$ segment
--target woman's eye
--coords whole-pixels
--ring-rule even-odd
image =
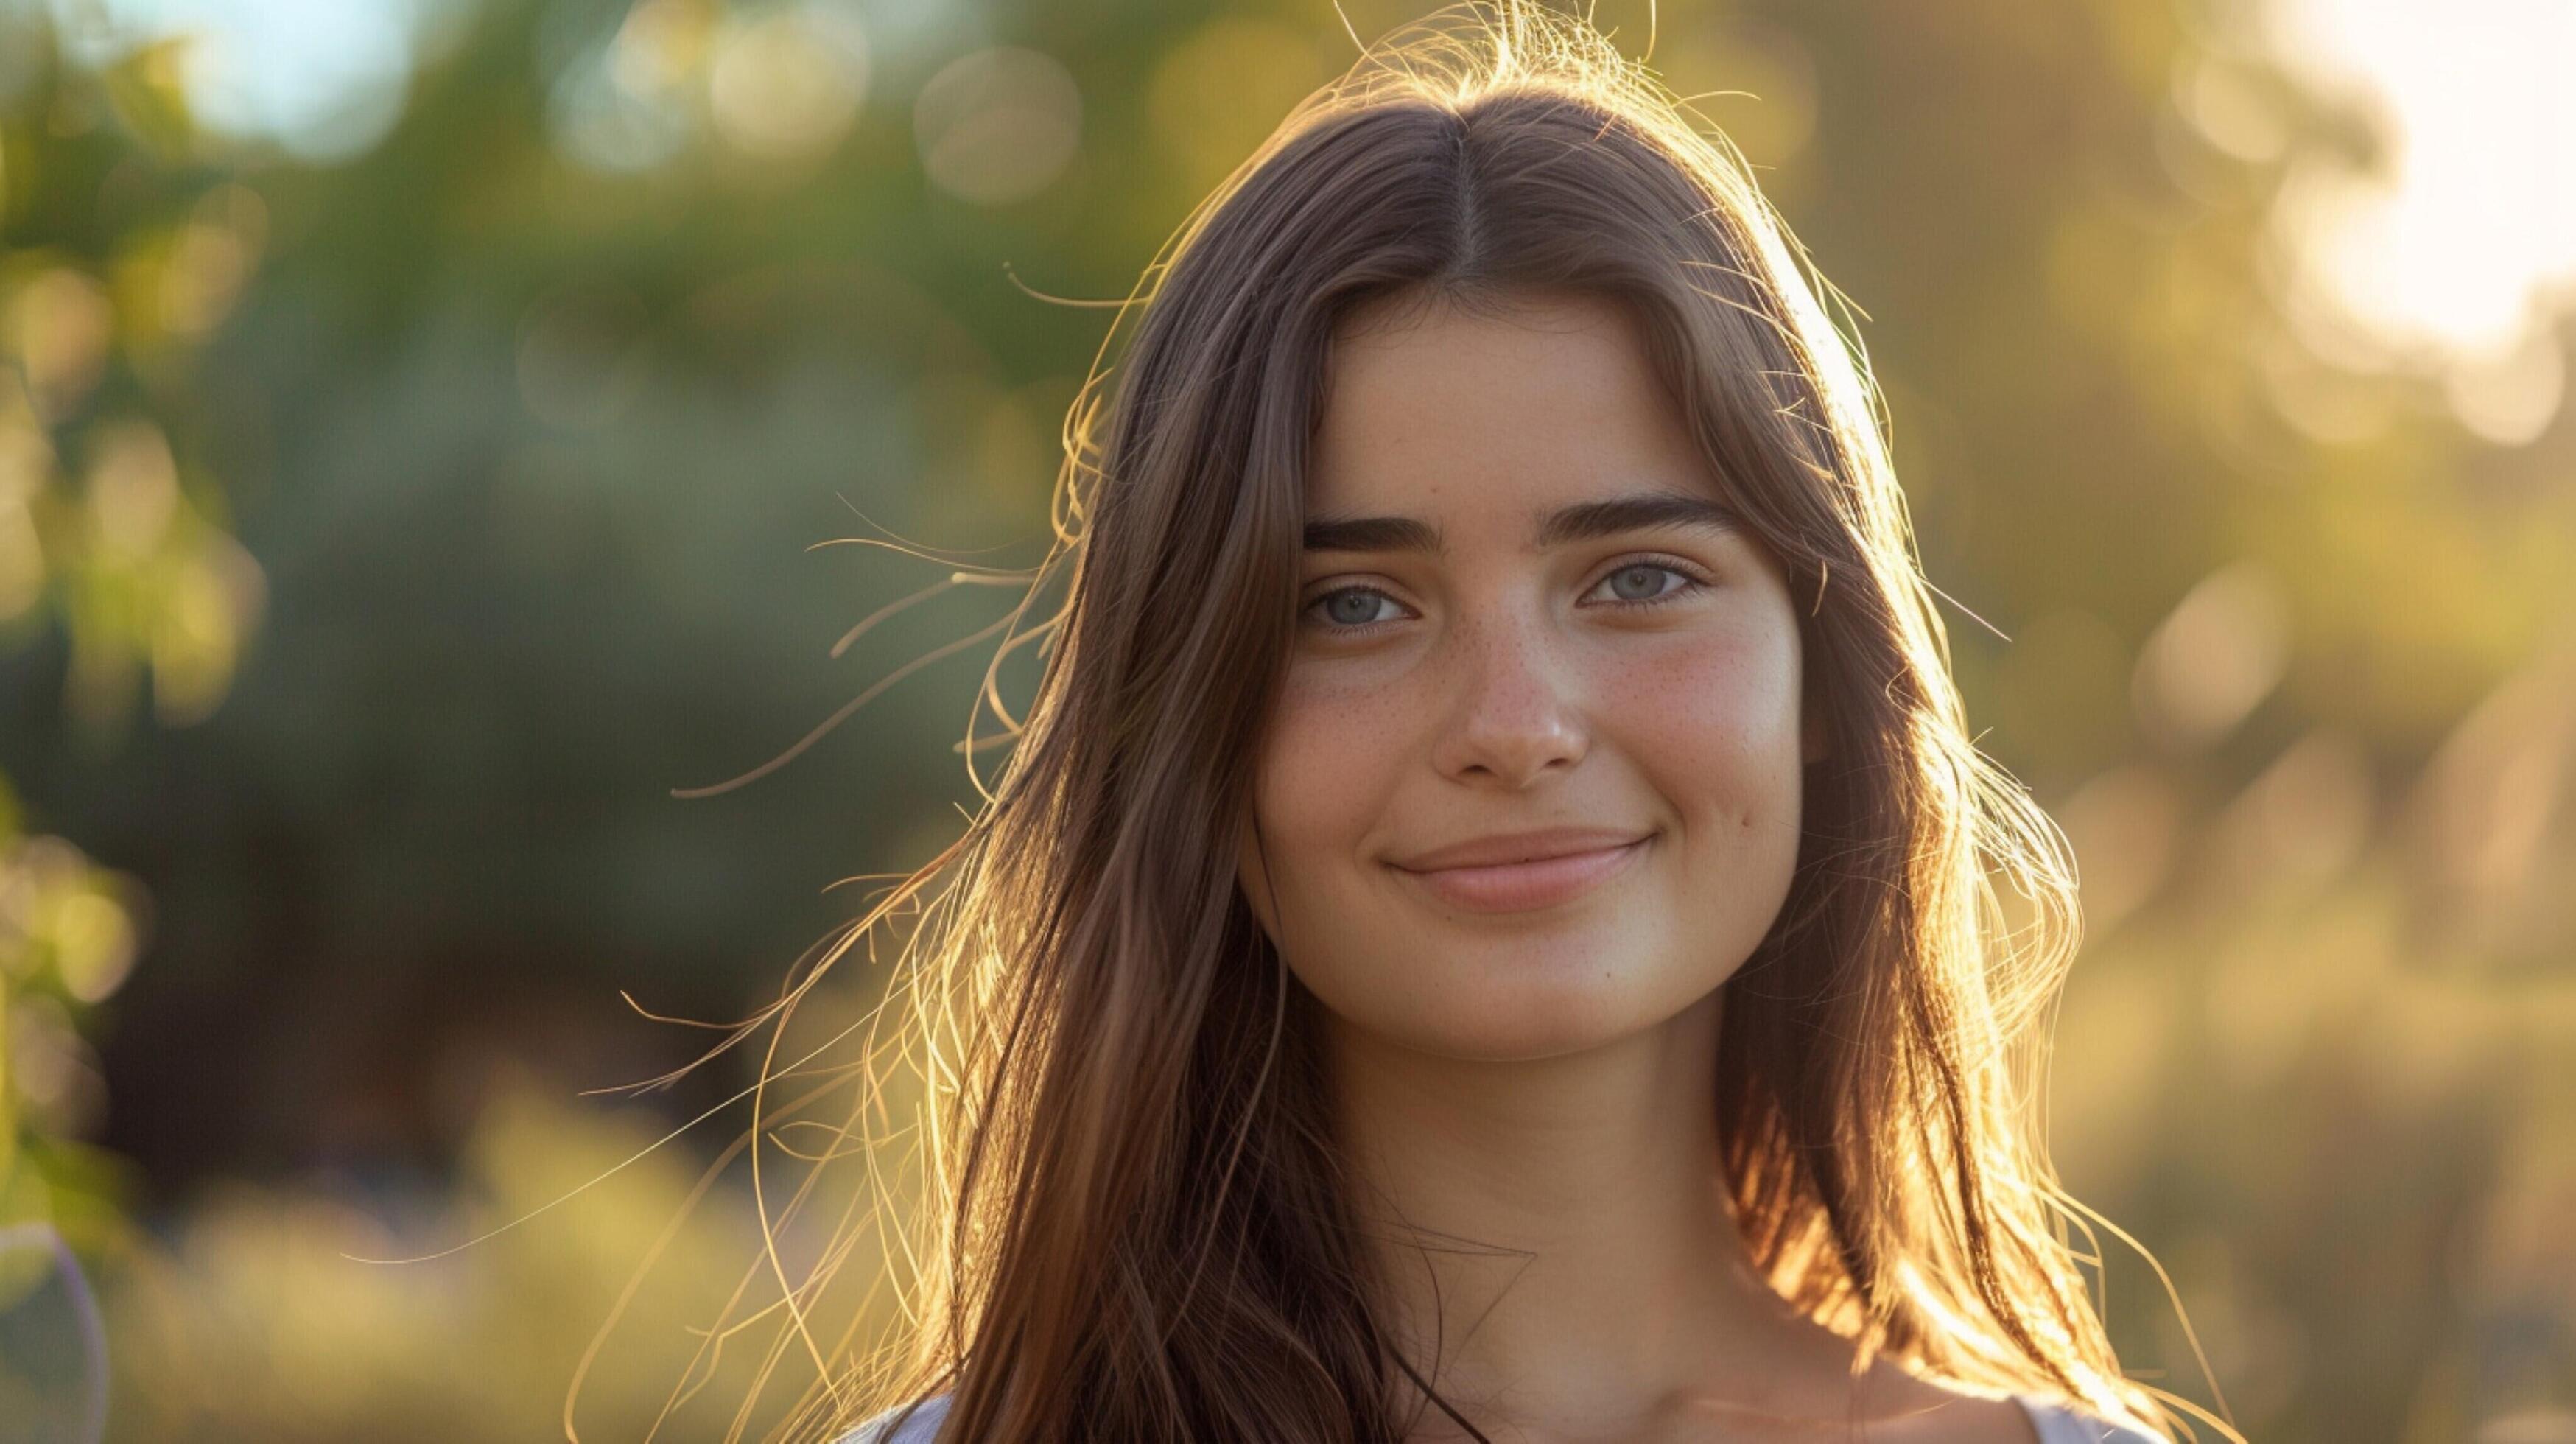
[[[1624,566],[1606,576],[1600,585],[1607,588],[1614,603],[1652,604],[1687,588],[1700,585],[1697,579],[1674,567],[1658,563],[1639,562]]]
[[[1340,628],[1355,628],[1391,618],[1396,605],[1391,597],[1380,591],[1364,587],[1346,587],[1325,594],[1309,604],[1308,611],[1318,613],[1329,626]],[[1386,615],[1379,614],[1380,603],[1391,609]]]
[[[1636,561],[1607,574],[1594,590],[1607,590],[1609,605],[1647,607],[1662,604],[1687,592],[1704,588],[1707,584],[1675,565]],[[1403,605],[1381,589],[1364,586],[1347,586],[1322,594],[1307,604],[1304,611],[1328,631],[1355,632],[1405,616]]]

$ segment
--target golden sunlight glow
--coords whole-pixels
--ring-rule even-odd
[[[2305,84],[2361,106],[2388,147],[2376,173],[2320,158],[2293,160],[2274,222],[2292,260],[2285,298],[2303,338],[2329,359],[2370,369],[2425,367],[2443,372],[2451,406],[2464,426],[2509,445],[2537,437],[2555,414],[2567,388],[2563,362],[2544,330],[2549,317],[2576,301],[2576,84],[2576,8],[2558,0],[2459,0],[2435,7],[2408,0],[2282,0],[2270,10],[2271,46]]]

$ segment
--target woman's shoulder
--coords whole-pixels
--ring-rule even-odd
[[[916,1406],[897,1406],[882,1412],[859,1424],[854,1431],[842,1437],[838,1444],[933,1444],[940,1425],[948,1410],[950,1396],[943,1393],[932,1397]],[[897,1426],[895,1421],[911,1408],[910,1415]]]
[[[2040,1444],[2170,1444],[2164,1439],[2129,1425],[2103,1420],[2064,1401],[2033,1394],[2017,1394],[2012,1397],[2029,1416]]]

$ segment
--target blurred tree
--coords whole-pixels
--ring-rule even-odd
[[[200,723],[220,703],[262,604],[261,570],[224,529],[225,497],[186,458],[196,349],[224,316],[256,260],[260,212],[249,192],[166,170],[179,116],[164,50],[140,50],[97,76],[73,83],[38,50],[16,50],[0,88],[0,514],[0,646],[21,650],[40,636],[57,639],[66,656],[62,706],[87,744],[111,753],[148,691],[155,722],[175,729]],[[94,1242],[123,1192],[113,1157],[87,1145],[103,1121],[107,1089],[85,1023],[123,984],[145,939],[148,897],[133,877],[101,867],[66,839],[37,831],[2,774],[0,781],[0,1226],[45,1219]],[[27,17],[14,11],[0,28],[14,47],[26,43]]]

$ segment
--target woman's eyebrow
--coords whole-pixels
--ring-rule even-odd
[[[1326,518],[1309,519],[1304,526],[1303,548],[1307,551],[1357,552],[1364,553],[1414,551],[1441,554],[1446,545],[1437,528],[1413,518],[1399,517]]]
[[[1741,519],[1733,509],[1713,499],[1674,492],[1649,492],[1570,505],[1545,515],[1536,531],[1533,545],[1540,550],[1568,542],[1636,531],[1677,527],[1729,533],[1741,529]],[[1439,556],[1446,548],[1438,527],[1410,517],[1326,517],[1310,519],[1304,526],[1304,550],[1360,553],[1423,552]]]
[[[1710,498],[1675,492],[1648,492],[1574,505],[1549,514],[1537,531],[1535,546],[1543,549],[1567,542],[1651,529],[1682,528],[1727,533],[1741,529],[1741,520],[1733,508]]]

